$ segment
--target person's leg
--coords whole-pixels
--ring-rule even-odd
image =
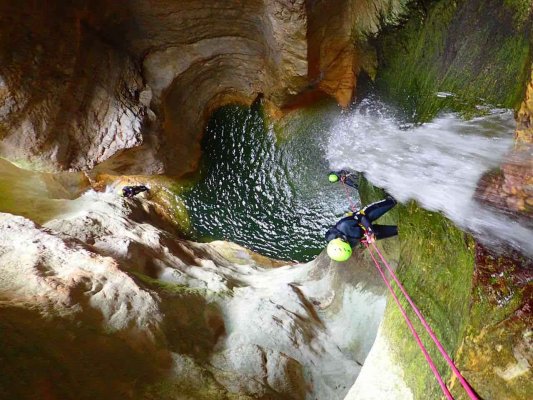
[[[133,194],[136,195],[143,192],[148,190],[149,189],[144,186],[135,186],[133,189]]]
[[[398,235],[398,231],[397,226],[393,225],[376,225],[378,224],[374,225],[373,226],[376,237],[376,239],[383,239]]]
[[[376,220],[396,205],[396,201],[391,197],[385,199],[371,204],[363,208],[361,211],[371,221]]]

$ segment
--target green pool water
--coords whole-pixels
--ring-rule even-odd
[[[306,261],[317,255],[325,246],[323,236],[328,227],[350,207],[341,185],[330,184],[327,178],[328,164],[324,157],[327,130],[339,113],[339,109],[331,104],[327,104],[288,119],[283,126],[274,129],[267,127],[259,110],[233,106],[224,107],[216,111],[210,120],[202,142],[203,156],[201,164],[200,181],[183,196],[189,211],[195,238],[205,240],[225,239],[245,246],[264,255],[278,259]]]

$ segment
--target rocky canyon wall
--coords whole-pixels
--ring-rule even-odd
[[[186,1],[154,1],[136,0],[123,3],[101,0],[90,2],[69,2],[57,0],[44,3],[27,1],[5,2],[0,6],[1,37],[0,42],[0,154],[28,168],[53,171],[64,170],[89,170],[101,164],[100,170],[124,172],[166,172],[180,174],[195,169],[198,160],[200,139],[206,121],[214,108],[229,103],[249,104],[261,93],[271,114],[280,116],[282,111],[305,103],[307,97],[331,95],[344,107],[352,99],[356,75],[361,68],[373,69],[374,58],[361,43],[365,34],[375,34],[382,21],[395,20],[405,3],[399,0],[338,1],[262,0],[218,2]]]
[[[385,306],[384,288],[373,273],[367,257],[360,253],[344,268],[339,268],[324,254],[309,264],[290,264],[270,261],[239,246],[223,242],[204,244],[192,243],[177,238],[172,225],[155,210],[158,189],[153,185],[151,198],[125,199],[110,191],[106,193],[87,192],[75,200],[55,199],[61,210],[41,226],[22,216],[0,213],[0,353],[3,361],[0,366],[0,397],[18,399],[154,399],[220,399],[303,400],[309,398],[341,400],[355,379],[372,344]]]
[[[444,1],[424,2],[426,7],[415,9],[406,23],[378,38],[378,68],[377,85],[413,115],[415,121],[429,121],[444,110],[452,110],[471,117],[487,108],[502,106],[515,109],[517,122],[514,147],[498,169],[483,177],[476,193],[477,201],[509,219],[508,223],[531,227],[531,188],[533,172],[531,153],[531,66],[533,8],[530,1],[493,2],[475,1]],[[531,345],[532,276],[531,259],[508,249],[487,248],[459,230],[443,217],[421,209],[414,204],[400,205],[399,229],[402,246],[398,275],[426,317],[430,316],[432,326],[461,371],[482,399],[525,399],[532,390]],[[419,399],[437,398],[441,395],[435,379],[407,331],[397,329],[403,322],[394,306],[388,305],[377,341],[347,399],[368,400],[376,398]],[[465,393],[437,353],[430,351],[455,398],[467,398]],[[389,383],[379,386],[374,375],[381,370],[389,371]],[[423,337],[424,344],[433,350],[434,345]]]
[[[144,87],[143,80],[134,59],[101,36],[97,29],[90,24],[94,14],[87,7],[65,2],[23,2],[3,2],[0,6],[0,18],[2,33],[0,37],[0,149],[1,155],[30,168],[49,170],[88,169],[119,151],[140,145],[143,141],[141,132],[144,125],[147,109],[141,100],[141,93]]]

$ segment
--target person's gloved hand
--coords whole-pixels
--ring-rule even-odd
[[[365,235],[365,242],[368,244],[374,243],[376,240],[375,236],[373,232],[367,232]]]

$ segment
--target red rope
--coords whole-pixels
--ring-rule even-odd
[[[451,359],[427,322],[418,308],[414,303],[401,283],[396,276],[394,272],[381,253],[373,241],[372,246],[377,253],[398,286],[413,310],[437,347],[439,351],[455,374],[463,387],[472,400],[479,400],[477,396],[473,391],[468,383],[457,368]],[[433,363],[419,339],[419,337],[402,307],[384,274],[382,270],[366,242],[364,242],[377,268],[397,303],[407,323],[419,345],[422,345],[421,349],[425,356],[427,355],[426,359],[430,365],[432,367]],[[443,391],[446,396],[451,396],[442,379],[435,369],[431,368],[436,376]],[[343,179],[341,178],[342,184],[351,206],[353,212],[355,212],[356,208]]]
[[[364,243],[365,247],[368,249],[376,267],[381,275],[388,289],[395,301],[407,324],[411,332],[423,354],[427,362],[435,376],[444,394],[448,400],[454,400],[452,396],[441,377],[434,363],[422,342],[406,312],[395,293],[370,248],[367,243]]]
[[[475,394],[466,380],[461,374],[451,359],[427,322],[420,311],[414,303],[388,263],[387,262],[375,244],[372,242],[372,246],[379,256],[381,260],[388,270],[394,280],[418,317],[420,321],[437,347],[444,358],[459,380],[464,389],[472,400],[479,400],[476,394]]]
[[[354,203],[348,191],[347,186],[345,183],[345,177],[341,177],[341,182],[350,203],[350,206],[353,212],[356,212],[356,208]]]

